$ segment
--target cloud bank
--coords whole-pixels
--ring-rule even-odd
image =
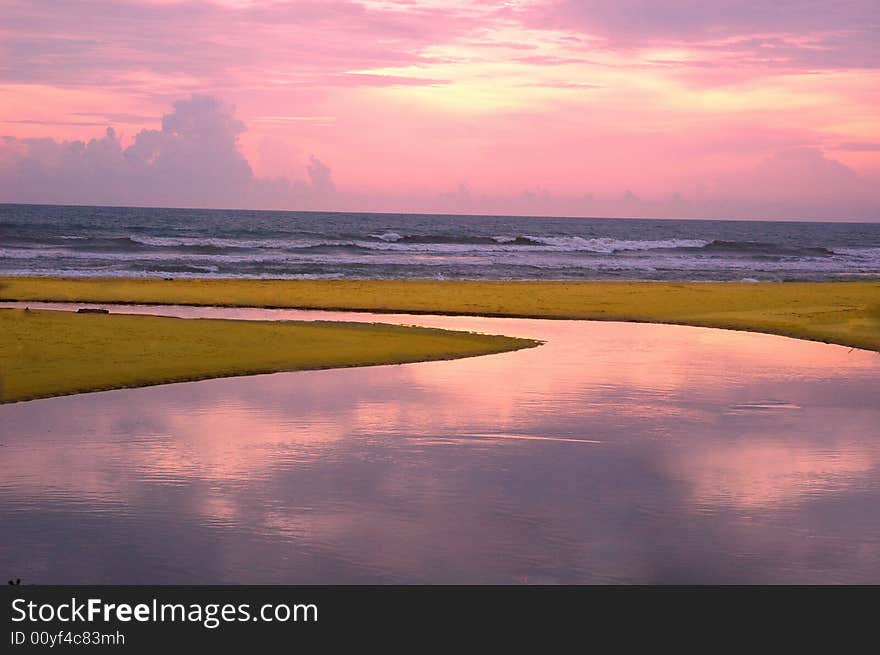
[[[34,201],[399,211],[780,218],[875,218],[880,212],[874,187],[880,187],[880,6],[876,0],[711,0],[272,0],[0,0],[0,135],[11,135],[0,144],[0,198]],[[236,107],[235,115],[216,98]]]
[[[4,137],[0,143],[0,202],[305,210],[438,212],[493,214],[644,217],[880,220],[880,186],[815,147],[782,147],[752,166],[720,175],[709,175],[687,190],[671,189],[662,194],[643,194],[640,189],[625,187],[615,194],[591,193],[586,180],[583,194],[552,193],[538,182],[516,194],[482,193],[463,180],[451,192],[379,193],[337,187],[329,165],[312,154],[304,165],[302,179],[256,177],[238,142],[246,127],[229,106],[213,96],[195,95],[173,103],[172,111],[162,117],[160,129],[141,129],[126,147],[114,127],[107,127],[103,136],[86,141]]]
[[[240,149],[238,139],[246,128],[227,105],[212,96],[194,95],[174,103],[172,112],[163,116],[160,129],[144,129],[138,132],[129,146],[123,147],[120,137],[112,127],[108,127],[103,137],[86,141],[57,141],[51,138],[31,139],[5,138],[0,145],[0,199],[14,202],[207,207],[313,206],[334,193],[331,169],[313,155],[308,166],[309,182],[257,179]]]

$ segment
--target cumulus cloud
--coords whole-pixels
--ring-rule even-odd
[[[312,188],[318,193],[322,195],[331,195],[335,190],[335,186],[332,177],[330,168],[315,156],[310,156],[310,162],[307,167],[307,171],[311,182]]]
[[[133,182],[154,190],[163,203],[180,199],[189,204],[198,203],[217,194],[235,205],[247,189],[253,177],[251,167],[239,150],[238,137],[245,129],[244,124],[233,116],[231,110],[215,98],[208,96],[194,96],[189,99],[175,102],[173,111],[163,117],[161,130],[142,130],[136,136],[133,144],[123,152]]]
[[[172,112],[163,116],[160,129],[144,129],[136,134],[130,146],[123,147],[119,135],[109,126],[103,136],[86,142],[7,138],[0,144],[0,198],[6,201],[100,204],[139,204],[177,206],[307,206],[330,197],[335,191],[330,168],[313,156],[308,168],[311,184],[283,179],[257,180],[237,141],[246,128],[228,106],[212,96],[195,95],[174,103]]]

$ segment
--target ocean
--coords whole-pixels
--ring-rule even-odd
[[[824,280],[880,277],[880,223],[848,223],[431,215],[21,205],[0,205],[0,275],[157,277],[511,279],[534,280]]]

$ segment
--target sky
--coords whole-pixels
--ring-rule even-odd
[[[880,4],[875,0],[483,0],[305,0],[0,0],[0,202],[263,208],[267,209],[772,219],[880,220]]]

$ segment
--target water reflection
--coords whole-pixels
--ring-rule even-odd
[[[257,376],[83,395],[0,406],[0,514],[6,535],[0,547],[2,569],[29,582],[131,583],[533,582],[880,582],[880,357],[872,353],[763,335],[670,326],[442,317],[386,316],[309,312],[164,308],[175,315],[380,320],[535,337],[548,341],[539,349],[450,362]]]

